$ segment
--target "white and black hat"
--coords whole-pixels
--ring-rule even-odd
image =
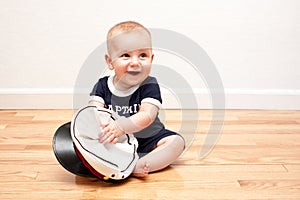
[[[86,106],[75,113],[71,122],[64,124],[57,129],[53,139],[53,148],[55,156],[61,165],[67,170],[72,173],[80,176],[93,177],[97,177],[101,179],[108,180],[106,179],[121,180],[127,178],[132,172],[138,159],[138,155],[136,151],[138,146],[138,143],[135,137],[131,134],[126,134],[121,136],[116,144],[110,144],[112,143],[105,144],[99,143],[99,134],[101,131],[101,124],[106,123],[110,120],[114,120],[110,110],[94,106]]]

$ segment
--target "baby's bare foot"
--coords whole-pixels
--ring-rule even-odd
[[[146,162],[144,163],[139,164],[139,163],[136,165],[134,170],[132,174],[135,178],[136,177],[142,178],[147,176],[150,170],[150,167],[148,163]]]

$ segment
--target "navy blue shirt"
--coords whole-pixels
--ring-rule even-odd
[[[112,110],[120,116],[130,117],[132,115],[138,112],[140,107],[141,103],[150,103],[160,108],[162,103],[161,95],[159,86],[157,82],[156,78],[149,76],[139,85],[135,86],[131,88],[127,91],[120,91],[115,88],[113,82],[113,76],[107,76],[100,78],[94,87],[90,95],[92,99],[103,103],[105,108]],[[157,116],[153,123],[141,131],[137,133],[135,133],[135,137],[140,138],[146,138],[152,136],[156,134],[163,129],[164,129],[164,125],[162,124]]]

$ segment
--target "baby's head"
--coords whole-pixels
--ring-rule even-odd
[[[114,83],[119,89],[124,90],[128,89],[139,84],[146,79],[149,74],[153,58],[151,36],[150,32],[142,25],[136,22],[131,21],[127,21],[118,24],[112,27],[109,31],[107,35],[107,48],[108,54],[104,55],[109,68],[110,69],[115,71]]]
[[[151,35],[148,29],[146,28],[142,25],[136,22],[132,21],[126,21],[117,24],[110,29],[107,34],[107,47],[108,55],[113,58],[117,55],[121,53],[123,53],[119,51],[130,51],[143,48],[152,48]],[[120,43],[122,43],[122,46],[120,46]]]

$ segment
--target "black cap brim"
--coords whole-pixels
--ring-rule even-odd
[[[53,150],[56,157],[59,163],[68,171],[72,173],[80,176],[89,177],[96,177],[96,176],[92,174],[90,170],[84,165],[77,155],[75,150],[73,141],[72,140],[70,130],[71,122],[68,122],[68,123],[61,125],[57,130],[54,135],[53,140]]]

